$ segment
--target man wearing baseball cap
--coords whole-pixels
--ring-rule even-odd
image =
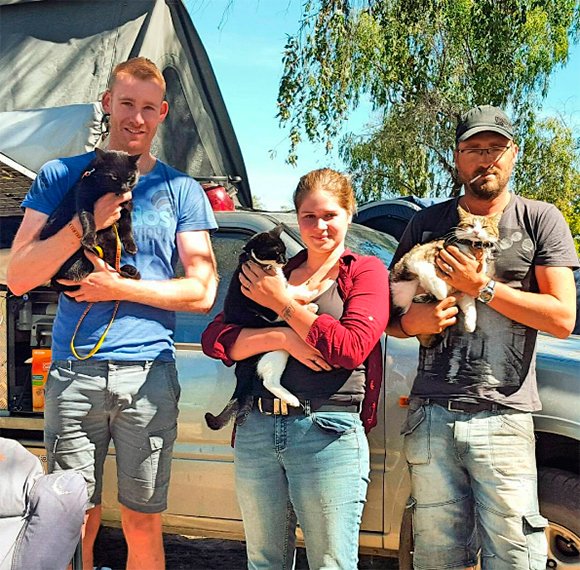
[[[535,348],[538,329],[564,339],[574,327],[576,300],[572,269],[579,266],[570,230],[561,213],[553,205],[523,198],[509,191],[509,182],[518,152],[511,121],[501,109],[484,104],[468,111],[458,120],[454,161],[465,193],[417,213],[405,230],[394,258],[393,265],[416,244],[449,235],[459,223],[458,206],[477,216],[499,215],[499,239],[495,246],[493,270],[484,271],[478,257],[463,253],[453,244],[440,252],[436,261],[441,277],[457,291],[451,297],[429,304],[413,303],[408,312],[389,323],[387,333],[400,337],[441,333],[442,341],[432,348],[421,347],[417,375],[412,389],[407,419],[402,428],[406,458],[410,469],[412,487],[410,503],[414,527],[414,567],[434,569],[473,569],[479,560],[482,569],[545,570],[547,547],[544,531],[547,521],[539,514],[532,413],[540,409],[535,372]],[[455,304],[461,294],[476,298],[477,326],[473,333],[466,332],[464,317]]]

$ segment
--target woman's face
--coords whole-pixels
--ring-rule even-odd
[[[323,190],[315,190],[305,195],[297,213],[298,222],[301,236],[308,250],[321,253],[330,252],[343,245],[348,226],[352,219],[352,215],[340,205],[332,194]]]

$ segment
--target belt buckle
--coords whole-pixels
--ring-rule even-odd
[[[280,399],[276,398],[273,399],[273,405],[272,412],[265,411],[262,406],[263,399],[260,396],[258,399],[258,408],[261,413],[265,415],[278,415],[287,416],[289,412],[288,411],[288,404],[284,401]]]
[[[453,400],[448,400],[447,403],[447,410],[452,412],[463,411],[460,407],[454,407],[454,403],[455,405],[457,402]]]
[[[273,415],[272,412],[268,412],[263,409],[262,404],[262,399],[260,396],[257,401],[259,412],[265,415]]]

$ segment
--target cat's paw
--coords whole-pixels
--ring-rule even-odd
[[[475,331],[476,327],[476,317],[471,317],[467,315],[465,315],[464,321],[464,325],[465,331],[469,333],[473,333]]]
[[[317,304],[313,303],[310,303],[304,306],[310,312],[314,314],[316,314],[317,313],[319,308]]]
[[[119,271],[120,275],[126,278],[135,279],[141,279],[140,273],[137,268],[131,265],[127,264],[121,267]]]
[[[133,255],[137,253],[138,249],[138,248],[135,242],[129,242],[123,245],[126,253]]]

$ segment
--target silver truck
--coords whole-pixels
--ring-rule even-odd
[[[171,113],[158,133],[156,155],[200,180],[236,181],[238,206],[251,207],[251,195],[241,153],[207,55],[181,0],[78,0],[69,3],[56,0],[0,0],[0,253],[0,436],[16,438],[44,460],[42,412],[32,409],[32,350],[50,348],[57,295],[45,286],[15,297],[6,287],[5,270],[10,246],[23,214],[18,205],[40,165],[48,159],[88,151],[102,138],[103,116],[98,101],[114,64],[132,55],[146,55],[159,65],[167,82]],[[243,539],[243,530],[235,493],[230,430],[209,431],[203,417],[206,411],[218,412],[229,398],[234,386],[233,370],[202,355],[199,335],[219,309],[243,244],[252,234],[285,223],[284,237],[290,254],[296,253],[301,246],[293,215],[239,209],[232,212],[216,212],[220,228],[212,237],[221,279],[216,306],[210,315],[178,314],[175,340],[182,392],[178,438],[175,448],[168,510],[163,518],[166,532]],[[535,415],[542,513],[549,519],[550,568],[580,568],[580,419],[579,336],[562,341],[540,334],[537,367],[543,411]],[[370,434],[372,474],[360,538],[361,550],[377,554],[399,556],[401,569],[411,568],[412,532],[409,512],[404,510],[410,488],[399,432],[417,362],[418,343],[413,339],[388,338],[383,339],[384,376],[379,408],[379,423]],[[412,206],[397,200],[360,210],[360,220],[379,231],[353,224],[348,236],[350,248],[381,258],[388,265]],[[120,517],[115,490],[115,450],[111,447],[106,464],[104,502],[104,524],[117,525]]]
[[[220,228],[212,237],[221,279],[216,306],[209,315],[178,313],[176,335],[177,361],[182,389],[178,438],[175,448],[168,509],[163,518],[166,531],[242,540],[243,530],[235,493],[230,429],[213,432],[207,428],[203,417],[206,411],[219,412],[235,388],[233,370],[203,355],[200,345],[200,334],[220,308],[242,246],[253,233],[270,229],[281,222],[285,226],[284,238],[290,254],[295,253],[301,246],[293,214],[241,211],[216,213]],[[535,418],[542,513],[549,519],[550,568],[580,568],[580,448],[579,379],[580,337],[574,336],[562,341],[543,334],[539,338],[538,381],[544,408]],[[418,345],[415,340],[386,337],[384,341],[384,376],[379,408],[379,423],[370,433],[371,479],[360,539],[361,549],[366,552],[391,556],[399,555],[401,568],[410,568],[412,537],[410,518],[405,512],[409,483],[399,430],[405,414],[405,404],[415,372]],[[32,348],[50,346],[50,328],[57,298],[50,289],[40,288],[22,297],[13,296],[2,284],[0,290],[0,342],[5,343],[2,364],[4,386],[0,385],[0,435],[18,439],[42,458],[46,456],[42,441],[43,414],[30,412],[30,358]],[[389,263],[396,247],[396,238],[354,223],[349,233],[349,246],[355,250],[379,257],[385,264]],[[105,524],[118,524],[120,514],[115,491],[115,450],[111,447],[106,464],[106,481],[103,502]]]

